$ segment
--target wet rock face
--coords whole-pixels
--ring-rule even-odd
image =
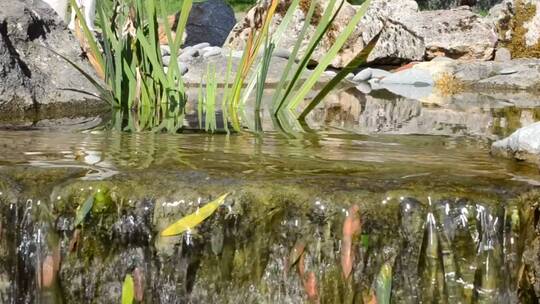
[[[281,185],[276,190],[227,184],[236,190],[213,215],[183,235],[163,237],[158,234],[163,228],[198,209],[212,199],[205,192],[222,193],[223,182],[195,188],[189,183],[176,185],[176,189],[163,189],[151,198],[134,199],[132,185],[119,178],[115,183],[79,181],[55,187],[53,193],[43,191],[45,200],[27,200],[29,194],[7,176],[0,178],[0,228],[0,299],[5,303],[119,303],[122,295],[122,283],[127,274],[133,276],[138,303],[258,303],[266,301],[274,303],[299,303],[310,297],[324,303],[343,303],[347,298],[384,294],[399,303],[459,302],[479,298],[487,302],[506,303],[508,298],[520,303],[538,299],[538,271],[537,240],[540,236],[538,229],[539,195],[534,191],[517,199],[511,199],[505,204],[464,199],[427,199],[386,195],[369,203],[351,193],[314,199],[313,193]],[[106,184],[110,187],[106,200],[110,208],[92,209],[80,227],[72,226],[79,204]],[[351,212],[357,212],[358,220],[351,236]],[[386,287],[377,285],[380,278],[392,283]],[[351,275],[344,279],[344,271]]]
[[[63,22],[49,6],[40,0],[34,1],[18,1],[0,0],[0,105],[2,112],[20,113],[25,111],[62,103],[84,104],[89,102],[85,95],[61,89],[74,89],[89,92],[95,92],[90,83],[78,72],[64,60],[49,50],[55,50],[82,66],[88,71],[93,71],[81,58],[81,52],[78,43]]]

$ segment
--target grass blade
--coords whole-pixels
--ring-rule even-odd
[[[301,113],[299,120],[303,121],[308,114],[329,94],[332,89],[342,81],[345,77],[356,69],[360,66],[365,64],[371,52],[376,45],[381,34],[379,34],[372,38],[372,39],[364,49],[344,68],[326,84],[323,88]]]

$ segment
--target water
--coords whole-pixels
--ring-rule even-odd
[[[71,130],[33,128],[25,131],[0,131],[0,237],[0,303],[120,303],[123,281],[128,274],[135,278],[138,299],[145,303],[370,303],[384,303],[389,296],[393,303],[532,303],[538,302],[538,235],[539,169],[535,165],[494,158],[489,153],[490,141],[511,132],[519,121],[536,116],[536,107],[507,108],[484,107],[475,112],[468,109],[443,115],[450,107],[435,109],[430,105],[366,99],[356,117],[353,110],[320,109],[310,118],[317,132],[286,134],[274,130],[258,135],[248,133],[231,135],[123,133],[98,127],[81,131],[77,124]],[[161,237],[158,232],[226,192],[231,193],[221,207],[203,223],[178,237]],[[93,205],[79,227],[73,224],[83,205],[93,197]],[[340,109],[350,106],[343,97]],[[426,127],[427,120],[440,128]],[[487,125],[476,116],[490,120]]]

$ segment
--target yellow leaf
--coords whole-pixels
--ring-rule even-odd
[[[196,226],[213,214],[216,210],[225,200],[229,193],[226,193],[215,200],[207,204],[192,214],[188,215],[171,225],[161,232],[161,236],[174,236],[182,233]]]
[[[122,304],[132,304],[134,299],[134,282],[132,276],[129,274],[127,274],[124,281],[122,289]]]

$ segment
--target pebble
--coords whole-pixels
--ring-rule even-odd
[[[163,65],[167,67],[168,65],[169,67],[171,57],[169,56],[171,55],[165,55],[164,57],[163,55],[162,62],[163,60]]]
[[[189,48],[185,48],[187,49],[182,50],[178,58],[180,62],[181,61],[188,61],[194,58],[199,56],[199,49]]]
[[[518,72],[516,69],[512,68],[504,68],[506,69],[502,69],[499,73],[501,75],[509,75],[514,74]]]
[[[371,68],[366,68],[355,75],[352,80],[355,82],[365,82],[372,78],[373,73]]]
[[[372,88],[370,84],[366,82],[359,82],[356,87],[361,93],[368,94],[372,91]]]
[[[219,47],[208,47],[203,49],[202,48],[203,55],[202,53],[203,58],[207,58],[219,55],[223,54],[222,53],[222,49]]]
[[[281,48],[275,49],[272,55],[275,57],[286,59],[289,59],[292,54],[291,53],[289,50]]]
[[[161,45],[160,47],[162,56],[167,56],[171,54],[170,49],[171,48],[167,45]]]
[[[210,44],[206,42],[202,43],[201,43],[191,46],[192,49],[196,50],[200,50],[210,46]]]

